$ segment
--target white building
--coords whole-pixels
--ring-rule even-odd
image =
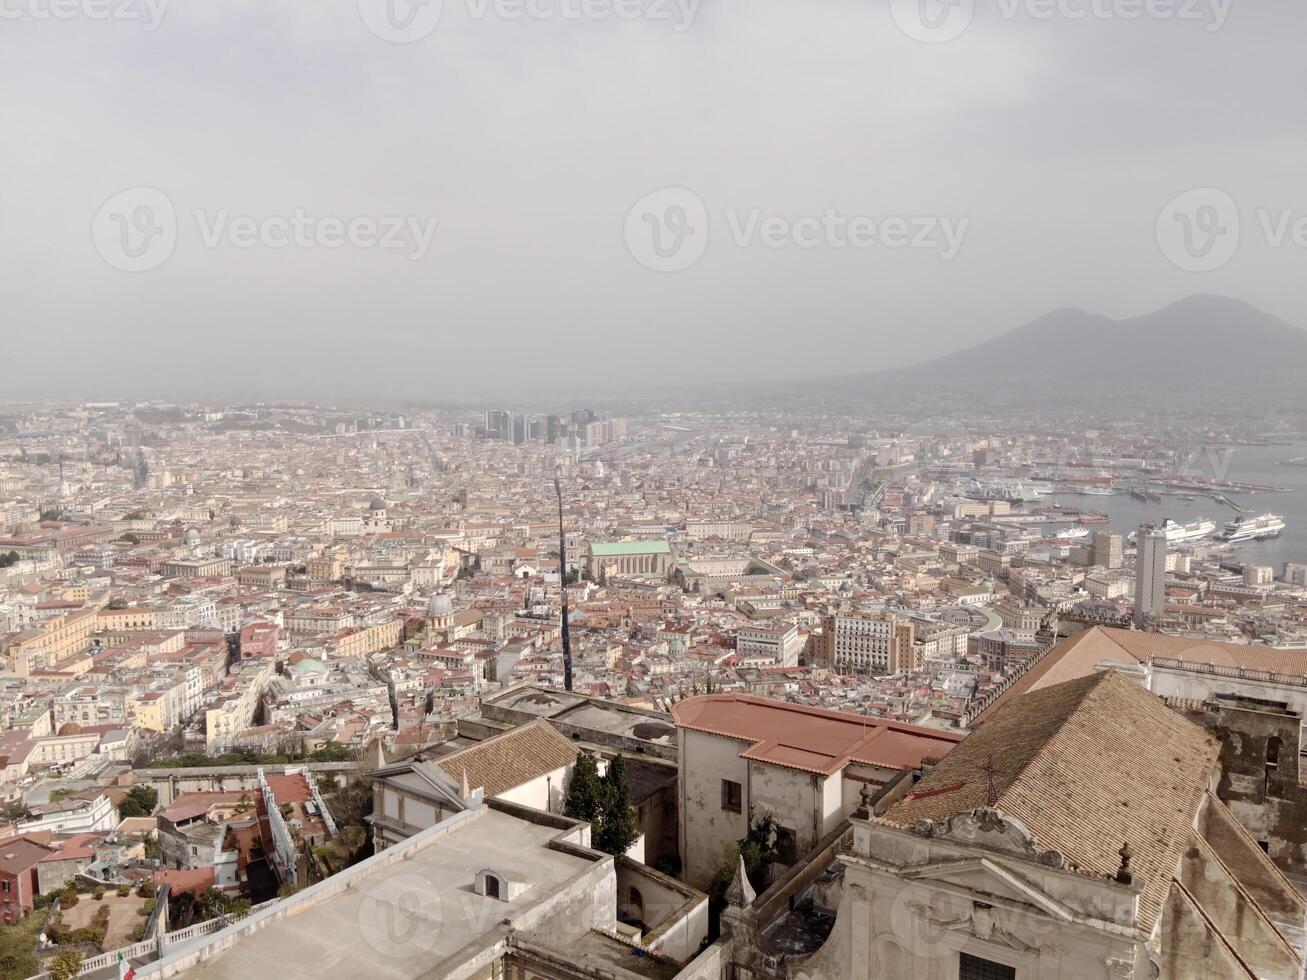
[[[736,634],[736,650],[741,666],[769,666],[792,667],[797,665],[799,655],[805,644],[796,624],[782,623],[774,626],[752,626],[739,629]]]
[[[918,767],[923,759],[943,757],[961,739],[959,734],[741,695],[712,695],[679,701],[671,710],[678,730],[680,843],[683,874],[696,887],[705,887],[721,867],[724,848],[745,837],[752,823],[770,815],[779,826],[779,863],[791,865],[842,824],[857,803],[862,787],[878,790],[904,770]]]

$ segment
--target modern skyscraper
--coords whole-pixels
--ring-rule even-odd
[[[1167,540],[1165,531],[1153,524],[1144,524],[1139,527],[1136,539],[1137,545],[1135,599],[1133,619],[1135,627],[1143,630],[1151,617],[1160,617],[1165,611]]]
[[[1122,567],[1123,561],[1123,540],[1122,535],[1110,532],[1102,531],[1094,534],[1092,561],[1094,565],[1101,566],[1111,569],[1118,569]]]

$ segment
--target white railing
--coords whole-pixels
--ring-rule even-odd
[[[117,963],[121,957],[129,961],[144,956],[152,955],[158,950],[158,942],[155,938],[136,944],[84,959],[80,967],[79,976],[83,976]],[[51,973],[43,972],[32,977],[27,980],[51,980]]]
[[[129,962],[142,957],[153,957],[157,954],[161,955],[160,941],[155,937],[141,942],[84,959],[78,976],[85,976],[96,971],[113,965],[124,959]],[[205,921],[179,931],[165,934],[162,949],[220,931],[240,920],[225,916]],[[263,911],[278,903],[278,899],[273,899],[251,907],[250,914]],[[51,976],[47,971],[31,977],[27,980],[51,980]]]

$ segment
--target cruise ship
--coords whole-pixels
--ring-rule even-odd
[[[1165,533],[1168,544],[1181,544],[1203,539],[1213,534],[1217,529],[1217,525],[1211,520],[1201,518],[1190,523],[1182,524],[1168,518],[1163,521],[1161,528]],[[1134,544],[1137,538],[1137,532],[1131,532],[1127,539],[1129,543]]]
[[[1219,535],[1220,539],[1233,543],[1261,540],[1277,537],[1287,526],[1282,517],[1268,513],[1256,518],[1240,517],[1227,523]]]

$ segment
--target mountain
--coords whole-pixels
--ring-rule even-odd
[[[1199,294],[1143,316],[1118,321],[1076,308],[1057,310],[982,344],[921,364],[843,380],[863,390],[888,395],[920,394],[923,386],[973,397],[982,392],[988,400],[1009,404],[1033,399],[1095,403],[1108,400],[1173,407],[1181,402],[1225,403],[1234,400],[1263,401],[1297,397],[1307,383],[1307,332],[1239,300]]]

